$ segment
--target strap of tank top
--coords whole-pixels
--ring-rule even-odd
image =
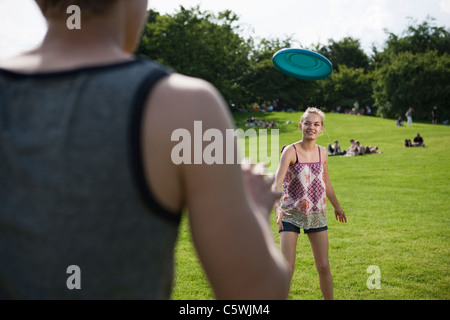
[[[298,163],[298,156],[297,151],[295,145],[296,144],[292,144],[293,148],[294,147],[296,155],[296,163]]]
[[[134,103],[130,129],[131,129],[130,135],[132,168],[134,172],[134,178],[143,200],[150,209],[154,212],[174,223],[179,224],[181,219],[181,213],[172,212],[161,206],[159,202],[154,197],[149,187],[145,176],[143,160],[142,161],[141,138],[141,127],[145,103],[153,88],[161,79],[171,74],[171,70],[160,68],[162,69],[157,68],[146,77],[142,82],[137,92]]]
[[[321,164],[321,153],[320,148],[318,145],[319,157],[319,161]]]

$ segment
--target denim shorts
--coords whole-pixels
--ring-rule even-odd
[[[299,234],[300,234],[300,228],[296,226],[291,223],[282,221],[283,229],[284,230],[279,230],[279,233],[287,231],[290,232],[295,232]],[[316,228],[304,229],[304,233],[306,234],[311,233],[323,231],[327,230],[328,228],[327,226],[323,226],[323,227]]]

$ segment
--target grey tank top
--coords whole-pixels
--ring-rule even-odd
[[[169,299],[172,287],[174,263],[174,248],[177,238],[180,214],[168,211],[155,200],[145,180],[140,147],[141,117],[146,99],[155,83],[171,72],[153,61],[137,58],[132,61],[60,72],[33,74],[22,74],[0,69],[0,298],[27,299]],[[77,266],[80,270],[73,270],[69,266]]]

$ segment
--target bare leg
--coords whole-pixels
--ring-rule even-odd
[[[286,231],[280,233],[280,243],[281,251],[283,255],[288,263],[290,272],[290,278],[292,281],[293,272],[294,274],[295,265],[296,253],[296,249],[298,237],[298,233],[294,232]]]
[[[328,249],[329,247],[327,230],[319,232],[313,233],[309,233],[308,235],[311,245],[315,261],[316,268],[318,272],[321,291],[324,299],[327,300],[333,300],[333,283],[328,256]]]

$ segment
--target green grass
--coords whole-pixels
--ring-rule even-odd
[[[330,178],[336,193],[348,219],[348,224],[341,224],[335,221],[332,206],[328,203],[328,215],[331,269],[334,280],[335,299],[397,299],[450,299],[450,263],[449,236],[450,210],[448,206],[450,191],[450,127],[415,122],[413,127],[395,127],[395,120],[327,113],[325,121],[326,132],[317,141],[323,147],[337,139],[344,149],[348,148],[350,139],[359,140],[362,145],[377,145],[383,153],[353,157],[329,157]],[[192,246],[187,220],[184,216],[176,251],[176,277],[172,299],[213,299],[213,295]],[[289,298],[297,300],[315,300],[322,299],[309,241],[305,235],[301,233],[298,245],[296,267]],[[300,140],[301,136],[297,126],[300,114],[296,113],[234,114],[237,126],[245,129],[244,122],[246,117],[254,116],[259,119],[274,120],[280,124],[280,146]],[[368,290],[366,283],[370,275],[366,271],[370,265],[377,265],[381,271],[381,289]],[[403,148],[404,139],[413,139],[418,132],[423,136],[426,148]],[[280,242],[273,213],[271,220],[275,242]],[[294,124],[284,124],[288,119]]]

